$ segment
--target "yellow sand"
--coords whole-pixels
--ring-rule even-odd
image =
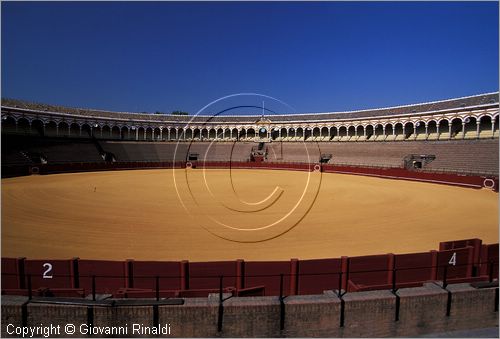
[[[174,170],[138,170],[22,177],[2,180],[2,257],[111,259],[118,260],[130,258],[141,260],[183,260],[201,261],[242,259],[251,260],[276,260],[322,258],[387,253],[406,253],[437,249],[439,242],[477,237],[488,243],[498,243],[498,194],[486,189],[479,190],[434,184],[337,174],[322,174],[318,194],[301,198],[309,174],[305,172],[262,170],[233,170],[234,193],[229,180],[229,170],[176,170],[176,183],[186,208],[181,203],[174,184]],[[282,223],[271,227],[299,202],[313,205],[300,207],[293,213],[306,215],[294,228],[293,221],[300,218],[293,214]],[[210,218],[240,230],[233,230],[205,224]],[[260,205],[254,205],[269,196],[278,185],[282,191]],[[188,180],[195,201],[189,201],[184,179]],[[219,236],[234,237],[238,242],[223,239]],[[319,173],[309,178],[318,183]],[[248,239],[261,242],[245,243]],[[272,240],[262,240],[274,236]]]

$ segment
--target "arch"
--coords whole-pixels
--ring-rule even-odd
[[[462,135],[463,133],[462,138],[465,139],[475,139],[479,137],[479,129],[480,125],[475,117],[471,116],[467,117],[464,121]]]
[[[121,139],[121,132],[120,127],[115,125],[116,126],[112,126],[111,130],[111,134],[110,138],[113,139]]]
[[[321,136],[323,140],[324,140],[328,139],[329,135],[329,128],[327,127],[322,127],[320,133]]]
[[[311,127],[307,126],[308,127],[304,127],[304,140],[313,140],[312,137],[312,133],[313,131]]]
[[[347,131],[347,127],[345,126],[340,126],[338,129],[338,133],[339,139],[337,140],[342,141],[346,141],[348,140]]]
[[[226,139],[230,139],[231,137],[231,130],[229,128],[225,128],[224,131],[224,133],[223,138]]]
[[[221,128],[218,128],[217,131],[217,139],[219,139],[223,138],[224,132],[225,131]]]
[[[479,123],[480,121],[479,128],[479,137],[482,138],[492,138],[493,136],[493,127],[492,120],[491,116],[485,115],[480,118]]]
[[[359,125],[355,126],[356,141],[364,141],[366,140],[365,133],[365,129],[363,125]]]
[[[176,140],[177,138],[177,129],[172,127],[168,128],[167,136],[167,140]]]
[[[184,133],[185,133],[185,138],[183,139],[188,140],[189,140],[193,139],[193,130],[191,128],[187,128]]]
[[[200,139],[203,140],[208,139],[209,137],[209,132],[207,128],[202,128],[204,129],[201,129],[200,135]]]
[[[426,125],[427,135],[426,140],[437,140],[439,136],[438,131],[438,123],[434,120],[429,120]]]
[[[378,123],[379,124],[375,125],[374,132],[374,141],[383,141],[385,140],[384,127],[382,124]]]
[[[68,123],[64,121],[60,121],[62,122],[59,122],[57,132],[58,130],[58,136],[61,137],[68,137],[69,133],[69,129],[70,127]]]
[[[302,127],[300,127],[296,129],[296,137],[301,138],[305,137],[304,136],[304,131]]]
[[[394,131],[394,127],[392,123],[386,123],[385,126],[385,141],[394,141],[395,137]]]
[[[353,125],[349,125],[347,129],[347,134],[351,141],[357,139],[357,135],[355,126]]]
[[[255,136],[255,130],[254,128],[250,128],[248,129],[247,130],[247,138],[254,138]]]
[[[44,122],[38,119],[34,119],[36,120],[32,120],[31,125],[31,134],[39,135],[40,136],[44,136],[45,134],[45,126]]]
[[[198,140],[202,139],[201,138],[201,132],[199,128],[195,128],[193,132],[193,139]]]
[[[4,116],[2,117],[2,121],[1,128],[2,134],[5,133],[11,134],[18,133],[18,129],[17,122],[13,117],[9,116]]]
[[[128,140],[132,138],[132,136],[130,132],[130,129],[126,126],[122,126],[120,129],[120,139],[123,140]]]
[[[415,127],[414,123],[410,121],[411,122],[406,122],[404,125],[404,139],[406,140],[410,140],[415,138],[414,131]]]
[[[186,140],[186,130],[183,128],[177,128],[177,138],[175,139],[180,140]]]
[[[450,138],[459,139],[461,139],[463,136],[463,128],[462,119],[460,118],[455,118],[451,120]]]
[[[374,133],[374,126],[372,125],[367,125],[365,128],[366,140],[371,141],[375,140],[374,139],[373,137]]]
[[[288,130],[285,128],[281,128],[280,133],[281,133],[281,137],[282,139],[287,138],[288,138]]]
[[[238,132],[237,128],[233,128],[231,131],[231,139],[236,140],[238,140],[239,139]]]
[[[153,130],[153,139],[156,141],[160,141],[162,140],[162,136],[163,132],[162,129],[159,128],[161,127],[155,127]]]
[[[450,134],[449,129],[450,125],[448,120],[446,119],[441,119],[438,124],[438,135],[439,133],[438,139],[441,140],[446,140],[450,139]]]
[[[315,137],[320,137],[321,135],[321,131],[319,127],[314,127],[312,131],[312,136]]]
[[[32,133],[31,129],[31,125],[29,120],[23,117],[22,117],[17,120],[17,133],[22,134],[26,134],[24,135],[30,134]]]
[[[274,128],[271,128],[270,133],[270,137],[272,140],[276,140],[276,138],[277,138],[279,134],[278,129]]]
[[[108,139],[111,138],[111,130],[110,126],[106,125],[104,125],[103,127],[102,125],[99,135],[97,137],[104,139]]]
[[[417,121],[415,124],[416,128],[415,132],[416,130],[415,140],[426,140],[427,138],[426,127],[426,123],[423,121]]]
[[[263,126],[258,128],[257,134],[259,138],[266,138],[268,133],[267,129]]]
[[[50,121],[46,123],[45,124],[44,128],[45,126],[44,136],[51,137],[56,137],[58,133],[57,123],[54,121]]]
[[[141,126],[139,126],[136,130],[137,140],[145,140],[145,129]]]
[[[80,137],[85,138],[91,138],[93,134],[92,129],[92,128],[89,123],[83,123],[81,126],[81,130]]]
[[[69,137],[79,137],[81,129],[80,130],[80,125],[74,122],[70,124],[69,131]]]
[[[397,141],[401,141],[405,139],[403,124],[401,122],[397,122],[394,126],[394,136],[395,134],[394,140]]]
[[[338,141],[339,138],[338,133],[338,128],[335,126],[331,126],[329,130],[329,140],[336,141]]]
[[[209,139],[214,140],[212,139],[216,139],[217,133],[217,131],[215,129],[211,128],[208,133],[208,135]]]
[[[145,140],[152,141],[154,140],[154,129],[151,127],[147,127],[146,130],[146,135]]]

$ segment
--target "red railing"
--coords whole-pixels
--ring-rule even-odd
[[[374,176],[384,178],[410,180],[452,185],[457,185],[465,187],[478,188],[486,187],[498,192],[499,184],[498,176],[473,175],[458,173],[448,173],[418,170],[414,171],[403,168],[385,167],[367,167],[313,163],[265,162],[201,161],[177,161],[173,162],[118,162],[108,163],[104,162],[94,163],[72,163],[44,164],[36,166],[2,166],[2,177],[26,175],[33,173],[42,174],[49,174],[94,171],[121,170],[156,168],[185,168],[186,166],[196,168],[237,168],[260,169],[274,169],[308,171],[318,170],[328,173],[355,174],[359,175]]]
[[[441,243],[439,251],[404,254],[390,254],[324,259],[257,262],[240,260],[212,262],[164,261],[115,261],[72,259],[68,260],[9,258],[2,258],[2,294],[75,297],[108,293],[120,298],[188,297],[203,296],[223,290],[237,296],[267,295],[271,296],[288,295],[320,294],[325,290],[338,290],[338,293],[421,286],[424,282],[440,280],[445,285],[451,283],[490,281],[498,279],[498,244],[484,245],[479,238],[460,241]]]

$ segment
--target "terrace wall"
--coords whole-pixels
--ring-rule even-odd
[[[75,325],[76,333],[70,337],[87,337],[79,331],[86,328],[91,323],[96,327],[126,326],[129,336],[140,337],[145,335],[131,332],[134,323],[152,326],[169,327],[171,337],[408,337],[448,331],[492,327],[498,327],[498,287],[475,288],[469,284],[449,285],[445,290],[437,283],[428,283],[421,287],[400,289],[394,293],[387,291],[375,291],[348,293],[340,296],[334,291],[326,291],[321,294],[305,296],[289,296],[281,301],[276,297],[233,297],[220,302],[216,294],[205,298],[184,299],[173,305],[155,304],[144,300],[142,304],[122,306],[118,304],[88,301],[82,304],[69,305],[48,303],[42,300],[29,301],[24,297],[4,297],[2,301],[2,337],[11,337],[14,326],[32,326],[47,325],[60,326],[60,333],[50,337],[68,337],[63,330],[68,323]],[[105,334],[97,336],[109,337]]]

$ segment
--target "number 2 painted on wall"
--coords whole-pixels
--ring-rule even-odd
[[[455,266],[456,264],[456,252],[454,252],[449,261],[449,264]]]
[[[44,263],[43,266],[45,268],[47,268],[45,272],[43,273],[42,277],[45,279],[51,279],[54,277],[51,275],[47,275],[51,272],[52,268],[52,264],[48,263]]]

